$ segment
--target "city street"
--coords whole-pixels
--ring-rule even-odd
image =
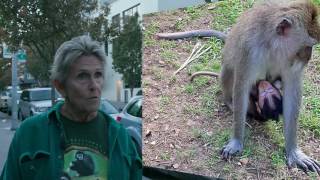
[[[4,165],[9,147],[10,143],[15,131],[12,131],[10,130],[11,126],[11,117],[4,113],[0,112],[0,146],[1,144],[0,151],[0,171],[2,172],[3,165]]]

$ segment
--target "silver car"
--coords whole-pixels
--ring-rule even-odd
[[[31,89],[27,89],[22,91],[19,102],[18,109],[18,119],[22,121],[23,120],[28,117],[39,114],[46,111],[50,108],[52,107],[51,94],[51,88],[33,88]],[[56,94],[56,99],[60,96],[57,92]]]
[[[143,96],[133,96],[129,101],[122,111],[116,118],[117,121],[124,125],[124,126],[127,130],[129,134],[132,138],[138,150],[140,155],[142,155],[142,108]]]

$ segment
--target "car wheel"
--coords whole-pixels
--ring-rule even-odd
[[[137,141],[132,137],[132,142],[133,142],[140,157],[141,159],[142,157],[142,149],[139,145]]]

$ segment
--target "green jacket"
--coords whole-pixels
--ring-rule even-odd
[[[63,155],[64,139],[65,137],[61,121],[59,120],[58,112],[63,103],[59,103],[48,112],[30,118],[24,121],[16,132],[11,143],[8,154],[6,163],[1,175],[0,180],[38,180],[49,179],[56,180],[60,179],[63,167]],[[125,129],[111,118],[103,113],[109,124],[108,133],[108,146],[109,150],[108,159],[108,180],[142,180],[142,163],[140,158],[131,139]]]

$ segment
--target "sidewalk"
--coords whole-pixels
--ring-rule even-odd
[[[15,131],[10,130],[11,128],[11,117],[4,113],[0,112],[0,150],[0,174],[2,171],[2,169],[6,160],[7,155],[10,143],[15,132]]]

